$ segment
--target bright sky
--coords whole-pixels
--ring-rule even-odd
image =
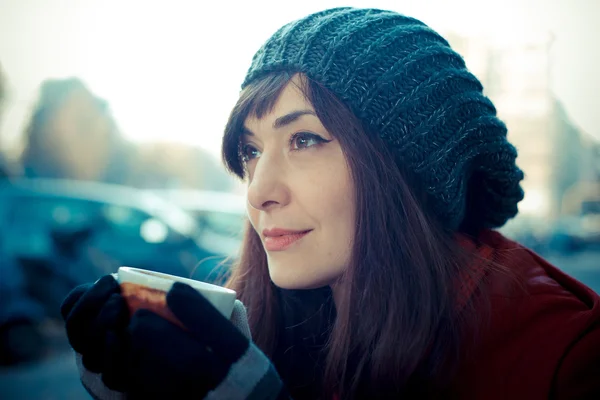
[[[137,141],[165,139],[201,146],[216,154],[219,150],[221,133],[228,114],[238,94],[239,86],[253,54],[267,37],[284,23],[321,9],[344,5],[392,9],[421,19],[437,30],[493,37],[497,40],[519,40],[531,32],[553,31],[557,38],[554,50],[554,89],[580,127],[600,139],[600,73],[600,0],[452,0],[373,0],[337,1],[333,0],[271,1],[262,0],[242,1],[63,0],[0,0],[0,60],[9,81],[9,96],[1,133],[7,145],[11,145],[21,130],[35,96],[38,85],[48,77],[80,76],[98,94],[108,100],[123,131],[130,138]]]

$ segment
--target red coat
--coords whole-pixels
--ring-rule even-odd
[[[531,251],[493,231],[485,231],[479,238],[481,242],[476,248],[483,257],[497,261],[523,277],[525,291],[508,291],[509,281],[504,275],[496,273],[490,276],[491,294],[491,315],[488,329],[484,331],[481,344],[470,361],[463,363],[454,387],[459,399],[479,399],[484,400],[507,399],[513,400],[526,399],[600,399],[600,297],[589,288],[559,270]]]

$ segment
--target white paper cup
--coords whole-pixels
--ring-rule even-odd
[[[222,314],[228,319],[231,315],[236,297],[235,291],[220,286],[167,274],[142,269],[127,267],[120,267],[114,276],[121,287],[121,291],[128,304],[131,314],[141,308],[148,309],[175,323],[181,325],[168,308],[166,302],[166,295],[175,281],[187,284],[198,291],[202,295]]]

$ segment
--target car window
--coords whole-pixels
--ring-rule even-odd
[[[47,228],[60,228],[75,229],[93,223],[97,219],[100,210],[98,205],[87,201],[54,197],[28,196],[20,196],[15,198],[14,205],[10,213],[9,218],[11,225],[18,224],[30,224],[43,226]]]
[[[13,205],[9,211],[8,222],[13,229],[47,232],[51,230],[75,230],[90,227],[98,227],[96,234],[102,232],[103,240],[124,243],[140,242],[153,243],[177,243],[187,240],[185,236],[175,231],[161,219],[141,210],[121,205],[101,203],[89,200],[48,196],[25,195],[14,198]]]
[[[5,244],[10,252],[21,257],[46,258],[52,256],[54,247],[50,232],[73,232],[85,229],[94,224],[99,212],[98,206],[91,203],[78,200],[47,196],[29,195],[13,196],[7,210],[6,221],[8,225],[7,230],[12,235],[6,235]]]
[[[581,213],[585,215],[586,214],[600,214],[600,200],[590,200],[586,201],[583,201],[581,205]]]

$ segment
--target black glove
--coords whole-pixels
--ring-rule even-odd
[[[132,399],[163,398],[204,398],[211,390],[213,398],[244,399],[250,397],[257,399],[277,399],[284,395],[283,385],[269,360],[242,333],[198,292],[186,284],[175,283],[167,295],[167,305],[186,329],[182,328],[147,310],[138,310],[132,318],[129,329],[131,342],[131,356],[128,371],[130,381],[127,396]]]
[[[109,275],[103,277],[95,283],[82,285],[72,290],[61,305],[61,312],[66,324],[66,330],[69,341],[74,350],[81,354],[84,367],[89,371],[102,374],[102,380],[106,386],[114,390],[123,391],[127,390],[128,379],[126,371],[129,354],[129,341],[127,328],[129,321],[129,313],[125,300],[120,293],[120,288],[113,276]]]
[[[73,348],[82,355],[83,366],[91,372],[100,373],[103,384],[110,389],[126,393],[128,399],[181,398],[194,398],[229,399],[287,399],[287,394],[277,373],[265,355],[228,320],[195,290],[185,284],[175,283],[167,295],[167,303],[172,312],[186,328],[182,328],[145,309],[139,310],[129,320],[127,304],[120,293],[119,286],[112,276],[106,276],[93,285],[82,285],[71,292],[61,306],[61,313],[65,319],[68,337]],[[243,309],[243,305],[237,301],[236,307]]]

